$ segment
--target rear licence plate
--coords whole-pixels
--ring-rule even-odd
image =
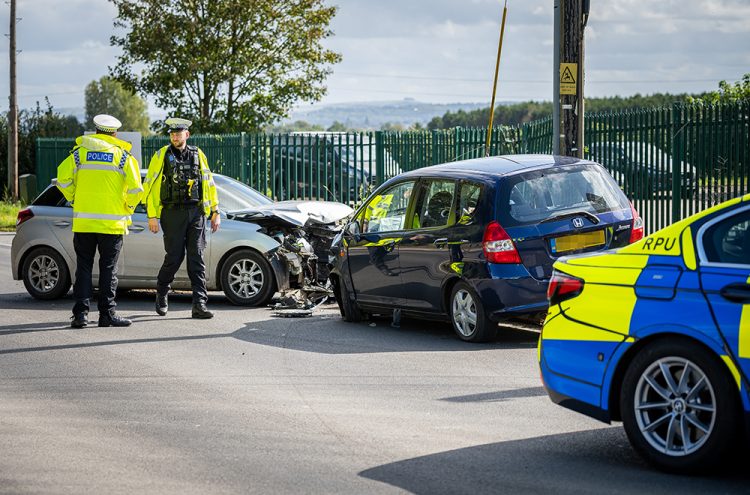
[[[605,243],[605,237],[603,229],[595,231],[559,237],[550,239],[551,253],[556,254],[584,249],[597,246],[603,246]]]

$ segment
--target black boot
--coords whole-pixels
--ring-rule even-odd
[[[82,328],[87,327],[88,323],[87,314],[85,313],[76,314],[72,317],[71,326],[73,328]]]
[[[132,322],[128,319],[120,317],[116,313],[112,312],[113,313],[100,313],[98,324],[99,327],[123,327],[130,326]]]
[[[165,316],[168,311],[168,294],[161,294],[157,292],[155,306],[156,313],[161,316]]]
[[[213,318],[214,315],[213,312],[209,311],[204,303],[198,303],[193,305],[192,310],[192,318],[201,319],[208,319]]]

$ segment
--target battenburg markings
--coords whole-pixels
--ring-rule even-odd
[[[89,151],[86,156],[86,160],[90,162],[105,162],[109,163],[113,162],[113,154],[104,152],[95,152]]]

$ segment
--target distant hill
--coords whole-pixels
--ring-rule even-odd
[[[283,123],[302,121],[327,128],[335,122],[339,122],[348,128],[363,129],[379,129],[386,123],[408,127],[416,123],[425,125],[437,116],[441,116],[448,112],[455,112],[460,110],[469,111],[485,107],[487,103],[449,103],[445,104],[420,102],[412,99],[393,101],[358,102],[322,105],[315,105],[307,109],[299,109],[293,112]]]
[[[282,125],[303,120],[313,126],[317,126],[327,129],[337,121],[349,129],[377,130],[387,123],[396,126],[400,125],[406,128],[416,123],[426,126],[433,118],[442,116],[450,112],[457,112],[462,110],[466,112],[486,107],[487,103],[432,103],[420,102],[413,99],[406,99],[397,101],[386,101],[358,102],[323,105],[314,105],[292,112],[290,118],[283,120]],[[55,112],[65,115],[74,115],[80,122],[84,121],[84,107],[66,107],[64,108],[55,108]],[[165,111],[149,108],[149,116],[152,121],[161,120],[167,116]]]

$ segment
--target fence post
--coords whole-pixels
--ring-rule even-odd
[[[434,165],[440,163],[439,156],[438,132],[436,129],[431,131],[431,164]]]
[[[462,127],[458,126],[454,128],[454,155],[452,160],[450,161],[455,161],[459,160],[460,154],[460,143],[459,145],[461,128]]]
[[[385,158],[383,136],[383,131],[375,131],[375,140],[376,162],[376,174],[375,187],[379,186],[383,181],[385,173]]]
[[[678,102],[672,105],[672,143],[671,156],[672,196],[672,222],[677,222],[681,217],[681,168],[682,158],[680,155],[681,146],[680,146],[682,131],[681,125],[682,121],[681,114],[681,106]]]
[[[246,164],[246,152],[246,137],[245,132],[241,132],[240,135],[239,157],[240,167],[239,174],[241,183],[248,184],[247,177],[247,169],[249,165],[249,160]]]

